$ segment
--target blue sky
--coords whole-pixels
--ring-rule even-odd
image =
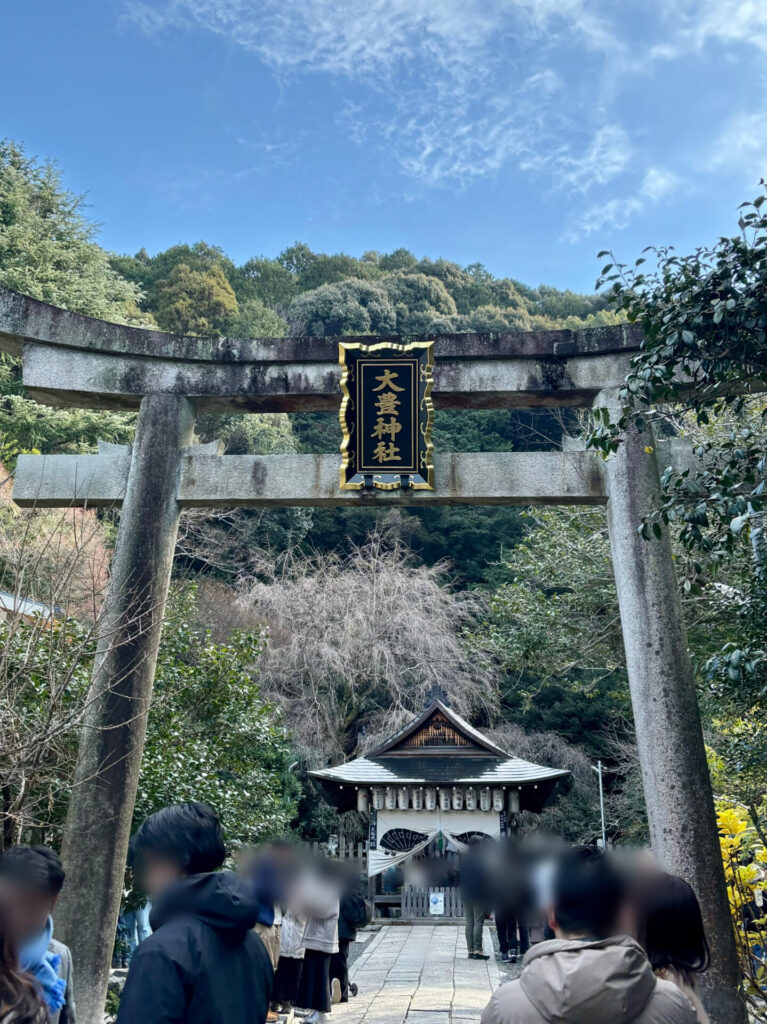
[[[734,230],[737,203],[757,195],[759,178],[767,173],[767,0],[242,0],[28,0],[5,6],[0,44],[0,134],[24,141],[30,152],[59,159],[68,187],[87,193],[105,246],[125,253],[202,239],[221,245],[236,260],[276,253],[298,239],[321,251],[409,248],[419,255],[483,262],[496,274],[590,291],[597,273],[596,251],[611,247],[630,260],[647,244],[673,244],[683,251]]]

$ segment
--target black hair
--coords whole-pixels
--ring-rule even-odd
[[[53,850],[43,846],[21,846],[13,846],[5,852],[0,860],[0,876],[56,897],[61,892],[65,879],[65,872],[59,855]]]
[[[693,890],[682,878],[664,873],[657,873],[646,879],[634,893],[634,904],[637,917],[637,938],[647,954],[654,971],[670,968],[681,974],[686,981],[690,981],[693,974],[706,971],[710,963],[710,954],[704,928],[700,906]]]
[[[557,926],[566,934],[600,939],[609,937],[615,930],[619,914],[625,895],[625,887],[621,875],[615,870],[609,857],[593,848],[573,848],[561,856],[556,867],[553,883],[553,911]]]
[[[130,865],[139,867],[144,856],[161,856],[178,864],[185,874],[191,875],[215,871],[224,863],[226,853],[221,826],[216,815],[208,805],[195,801],[165,807],[145,820],[133,837],[130,850]]]

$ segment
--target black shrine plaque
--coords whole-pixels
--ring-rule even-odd
[[[342,341],[339,345],[339,360],[342,369],[340,422],[343,434],[340,485],[342,489],[362,490],[368,488],[388,490],[399,488],[434,489],[433,448],[431,437],[433,406],[431,398],[434,342],[414,342],[400,345],[390,342],[367,345]]]

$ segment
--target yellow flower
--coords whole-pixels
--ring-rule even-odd
[[[726,809],[718,813],[717,820],[719,830],[724,836],[735,837],[740,835],[745,832],[748,826],[746,817],[734,809]]]

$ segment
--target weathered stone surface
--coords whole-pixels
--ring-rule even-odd
[[[37,340],[72,349],[185,361],[222,362],[316,362],[334,363],[338,361],[338,338],[318,338],[216,339],[182,336],[101,321],[35,300],[0,287],[0,348],[18,355],[25,341]],[[454,358],[482,359],[555,356],[635,351],[641,343],[641,330],[628,324],[575,330],[548,330],[486,334],[435,335],[439,356]],[[357,336],[344,341],[371,343],[386,341],[403,343],[402,337]]]
[[[633,710],[653,850],[665,870],[684,877],[694,889],[700,902],[712,956],[711,969],[701,976],[706,1006],[713,1024],[745,1024],[746,1016],[738,994],[739,976],[694,678],[668,532],[664,530],[660,539],[644,540],[636,531],[643,515],[660,502],[660,482],[656,457],[645,449],[656,445],[651,431],[640,433],[631,425],[618,452],[604,463],[608,496],[607,516]],[[614,394],[599,401],[617,412],[618,399]]]
[[[191,397],[198,412],[336,410],[340,401],[340,368],[336,362],[213,362],[173,360],[115,355],[27,342],[23,354],[23,380],[32,397],[44,403],[135,411],[143,394],[170,393]],[[434,375],[433,399],[436,406],[465,408],[590,406],[598,391],[621,383],[629,368],[628,354],[562,356],[557,358],[490,358],[481,360],[461,359],[444,356],[438,349]]]
[[[99,644],[94,666],[89,706],[81,737],[62,852],[68,877],[57,911],[57,935],[72,948],[76,969],[75,982],[78,1017],[83,1024],[101,1024],[124,875],[130,829],[179,516],[177,493],[179,466],[183,451],[192,441],[194,420],[191,404],[182,397],[161,395],[144,398],[132,448],[118,539],[111,568],[110,582],[99,626]],[[124,465],[125,451],[93,459]]]
[[[181,506],[211,507],[328,506],[368,506],[372,504],[450,505],[459,504],[604,504],[605,498],[601,459],[591,451],[535,453],[459,453],[435,455],[435,491],[374,491],[367,493],[342,491],[339,486],[340,455],[225,456],[191,454],[182,457],[177,497]],[[108,506],[121,503],[125,494],[131,451],[114,446],[118,451],[104,455],[20,456],[15,476],[13,498],[22,507],[56,507],[72,505]]]
[[[481,1014],[501,980],[489,930],[484,930],[484,950],[491,957],[486,961],[468,961],[463,924],[425,921],[416,925],[384,926],[353,964],[349,975],[359,985],[359,995],[342,1004],[333,1007],[333,1018],[338,1018],[337,1024],[479,1024]],[[414,979],[406,985],[399,980],[404,976]]]

